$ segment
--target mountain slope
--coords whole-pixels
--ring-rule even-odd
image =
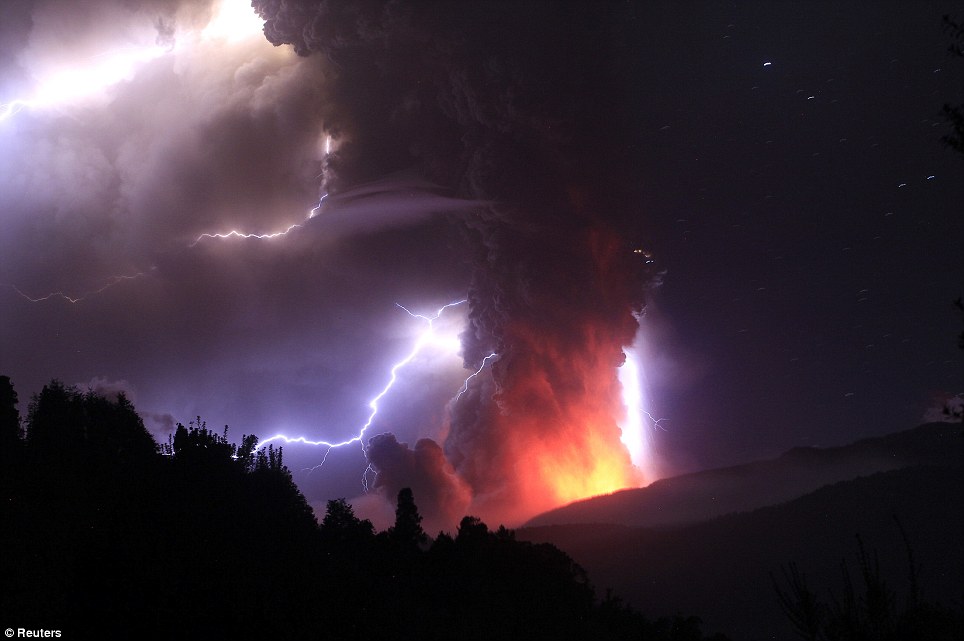
[[[780,567],[794,561],[808,576],[809,585],[826,595],[829,589],[839,594],[842,586],[841,561],[846,559],[856,582],[857,534],[868,550],[878,553],[883,575],[900,600],[907,597],[909,563],[897,519],[905,530],[919,568],[922,597],[960,608],[964,581],[964,477],[960,456],[953,461],[945,456],[946,465],[913,465],[831,484],[789,502],[679,527],[641,528],[615,524],[578,524],[523,528],[516,532],[519,539],[551,542],[565,551],[584,567],[600,593],[608,588],[651,617],[683,612],[702,616],[706,632],[721,631],[736,639],[790,639],[795,637],[777,602],[770,575],[780,576]],[[950,440],[944,448],[953,455],[959,443]]]
[[[960,424],[935,423],[882,437],[862,440],[846,446],[831,448],[796,448],[775,459],[689,474],[660,480],[644,488],[629,489],[580,501],[542,514],[530,520],[526,526],[583,523],[604,523],[652,527],[674,526],[698,522],[732,512],[746,511],[790,500],[828,484],[878,472],[897,469],[911,465],[961,465],[964,460],[964,439],[960,438]]]

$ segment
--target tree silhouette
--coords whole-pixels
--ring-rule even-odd
[[[123,392],[118,395],[116,401],[112,401],[91,391],[83,395],[82,402],[84,419],[85,441],[89,446],[118,459],[129,460],[142,460],[157,453],[157,444],[145,427],[142,420],[135,410],[133,405]]]
[[[64,450],[69,446],[78,444],[83,439],[83,414],[82,397],[76,388],[68,388],[60,381],[54,380],[42,388],[40,393],[34,396],[28,407],[26,441],[32,449],[51,453]]]
[[[5,452],[21,444],[22,434],[19,411],[17,407],[18,401],[17,394],[8,376],[0,376],[0,452]]]
[[[824,623],[826,607],[808,586],[806,576],[799,569],[796,563],[791,562],[786,566],[781,568],[782,578],[787,587],[783,587],[771,574],[771,581],[781,607],[798,634],[807,641],[817,641]]]
[[[29,406],[26,424],[26,446],[35,453],[62,461],[69,459],[77,463],[104,469],[119,466],[128,468],[151,459],[157,452],[157,445],[127,397],[122,393],[112,400],[90,391],[82,393],[75,387],[66,386],[55,379],[33,397]]]
[[[487,525],[477,517],[471,516],[464,516],[460,523],[457,531],[456,542],[464,544],[484,544],[488,539],[489,532]]]
[[[808,584],[806,577],[793,562],[782,568],[782,584],[771,575],[773,587],[782,608],[797,634],[808,641],[949,641],[962,638],[964,623],[960,611],[924,602],[920,599],[917,583],[917,570],[912,549],[899,521],[898,525],[907,550],[909,568],[907,597],[903,605],[899,604],[898,594],[882,577],[877,553],[867,551],[860,536],[857,536],[859,578],[856,582],[846,561],[841,561],[842,588],[836,593],[831,590],[829,602],[824,601]]]
[[[374,539],[374,528],[371,521],[358,519],[355,515],[352,506],[343,498],[327,501],[327,510],[320,527],[322,540],[328,544],[340,547],[349,546],[358,546],[369,542]]]
[[[0,469],[0,614],[27,627],[56,628],[79,638],[238,638],[441,639],[645,639],[681,641],[700,638],[698,620],[680,618],[651,624],[632,610],[597,605],[586,574],[570,557],[551,545],[517,541],[513,532],[502,526],[492,532],[478,517],[464,517],[455,538],[441,532],[433,542],[424,533],[414,494],[407,488],[399,492],[394,526],[376,536],[371,522],[357,517],[346,499],[331,500],[320,525],[284,463],[281,449],[259,448],[256,436],[246,434],[237,445],[228,440],[228,430],[214,432],[200,419],[178,427],[164,446],[158,449],[127,397],[106,398],[52,381],[30,402],[25,440]],[[0,412],[9,438],[17,438],[16,397],[8,378],[0,377]]]
[[[404,488],[399,491],[397,502],[395,525],[388,530],[389,539],[404,548],[415,548],[425,545],[428,539],[421,525],[422,518],[418,511],[412,490],[408,488]]]
[[[226,425],[221,436],[213,431],[208,429],[206,423],[198,416],[188,427],[178,423],[174,433],[170,439],[168,451],[178,461],[191,465],[230,465],[236,452],[236,447],[228,441],[227,436],[228,429]],[[248,461],[247,457],[242,465],[247,465]]]

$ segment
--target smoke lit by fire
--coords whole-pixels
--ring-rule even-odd
[[[386,492],[404,482],[397,472],[470,490],[462,512],[512,522],[565,502],[643,483],[646,474],[634,465],[618,424],[628,415],[618,373],[635,338],[651,260],[636,253],[619,232],[618,215],[630,205],[621,198],[624,169],[594,151],[619,148],[600,124],[619,117],[605,51],[623,24],[618,11],[600,12],[589,6],[566,5],[557,11],[527,13],[508,5],[437,2],[400,6],[364,1],[345,8],[325,4],[256,2],[268,40],[277,45],[291,45],[302,57],[318,53],[333,64],[333,80],[326,88],[325,126],[341,141],[326,165],[325,188],[332,194],[384,172],[413,167],[426,179],[480,205],[461,217],[473,276],[468,293],[468,319],[460,340],[466,372],[477,372],[489,353],[500,357],[450,404],[447,424],[439,441],[444,457],[414,457],[405,443],[379,449],[378,461],[370,459]],[[514,42],[538,42],[522,57]]]
[[[620,233],[619,217],[635,215],[636,204],[619,195],[626,179],[618,161],[603,155],[618,147],[601,124],[619,117],[606,56],[597,55],[618,40],[619,11],[599,12],[587,2],[543,13],[495,3],[396,3],[366,0],[350,3],[254,0],[260,18],[236,2],[217,1],[192,12],[190,3],[171,3],[155,21],[140,24],[141,13],[117,9],[148,38],[144,54],[82,78],[81,86],[105,93],[105,104],[126,105],[146,129],[158,126],[152,110],[169,117],[165,139],[199,143],[191,164],[179,161],[167,182],[180,184],[182,174],[198,175],[198,190],[168,201],[168,188],[122,189],[116,199],[126,208],[156,208],[158,219],[182,218],[185,258],[220,261],[215,243],[278,239],[297,229],[303,247],[311,244],[311,232],[339,225],[384,232],[430,211],[451,217],[472,279],[467,285],[466,319],[459,338],[465,385],[454,389],[444,417],[406,418],[418,438],[412,446],[374,430],[345,440],[364,443],[368,462],[377,475],[372,487],[392,501],[399,487],[413,486],[427,519],[446,526],[467,512],[510,524],[562,503],[643,483],[648,476],[636,460],[627,414],[638,413],[626,400],[618,373],[636,336],[649,264]],[[154,74],[195,101],[198,123],[167,105],[172,89],[143,104],[113,98],[133,91],[137,73]],[[293,209],[290,183],[247,189],[270,166],[310,193],[327,194],[306,223],[299,214],[314,198]],[[265,123],[262,136],[193,135],[215,107],[241,129]],[[251,166],[231,183],[219,179],[218,166],[205,155],[219,141]],[[286,47],[252,54],[254,61],[223,77],[215,73],[213,52],[241,60],[260,43],[261,24],[270,43]],[[298,223],[268,224],[268,209],[299,211]],[[74,102],[72,87],[70,94],[31,104],[23,99],[7,110],[8,116],[57,100]],[[291,113],[272,107],[277,85],[292,90]],[[144,146],[160,155],[142,168],[167,167],[165,145]],[[267,208],[250,204],[264,192],[285,206]],[[164,272],[137,255],[138,274]],[[114,185],[105,151],[103,192]],[[261,153],[290,131],[298,132],[275,146],[276,155]],[[127,150],[130,133],[118,133],[117,146]],[[338,365],[356,367],[353,353]],[[326,140],[324,156],[316,149],[319,138]],[[211,205],[195,216],[199,200]],[[538,43],[522,52],[515,43]],[[220,92],[246,98],[226,100]]]

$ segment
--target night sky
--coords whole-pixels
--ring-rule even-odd
[[[434,326],[446,345],[429,345],[401,370],[366,434],[369,460],[358,443],[340,449],[286,444],[284,458],[310,502],[363,495],[363,477],[371,490],[355,507],[378,522],[400,486],[411,485],[432,524],[469,511],[514,524],[557,501],[538,479],[572,463],[567,448],[591,459],[618,434],[616,368],[634,338],[645,380],[648,454],[636,478],[623,451],[601,466],[642,484],[668,474],[753,460],[805,445],[828,446],[917,426],[963,391],[955,299],[964,293],[964,163],[940,141],[949,131],[941,106],[964,102],[964,59],[951,57],[941,17],[960,9],[955,2],[340,3],[256,1],[267,26],[239,1],[241,21],[226,20],[219,5],[169,0],[11,1],[0,6],[0,373],[12,377],[25,415],[28,400],[51,379],[108,393],[125,390],[159,441],[196,416],[234,437],[284,435],[335,442],[353,438],[372,413],[368,403],[390,382],[392,365],[409,355],[428,318],[453,301]]]

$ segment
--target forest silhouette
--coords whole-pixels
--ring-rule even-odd
[[[186,426],[179,424],[167,443],[156,443],[127,397],[108,398],[53,381],[31,400],[25,420],[21,420],[16,392],[8,377],[0,377],[0,521],[2,525],[2,618],[5,626],[62,631],[64,638],[493,639],[643,639],[685,641],[704,639],[698,617],[677,615],[651,621],[612,595],[598,596],[582,568],[552,544],[520,541],[504,526],[494,531],[476,517],[466,515],[454,536],[441,532],[433,538],[423,531],[414,494],[408,488],[399,492],[395,524],[378,533],[370,521],[359,519],[345,499],[330,500],[320,524],[284,464],[281,448],[257,448],[258,437],[244,434],[237,445],[198,419]]]

